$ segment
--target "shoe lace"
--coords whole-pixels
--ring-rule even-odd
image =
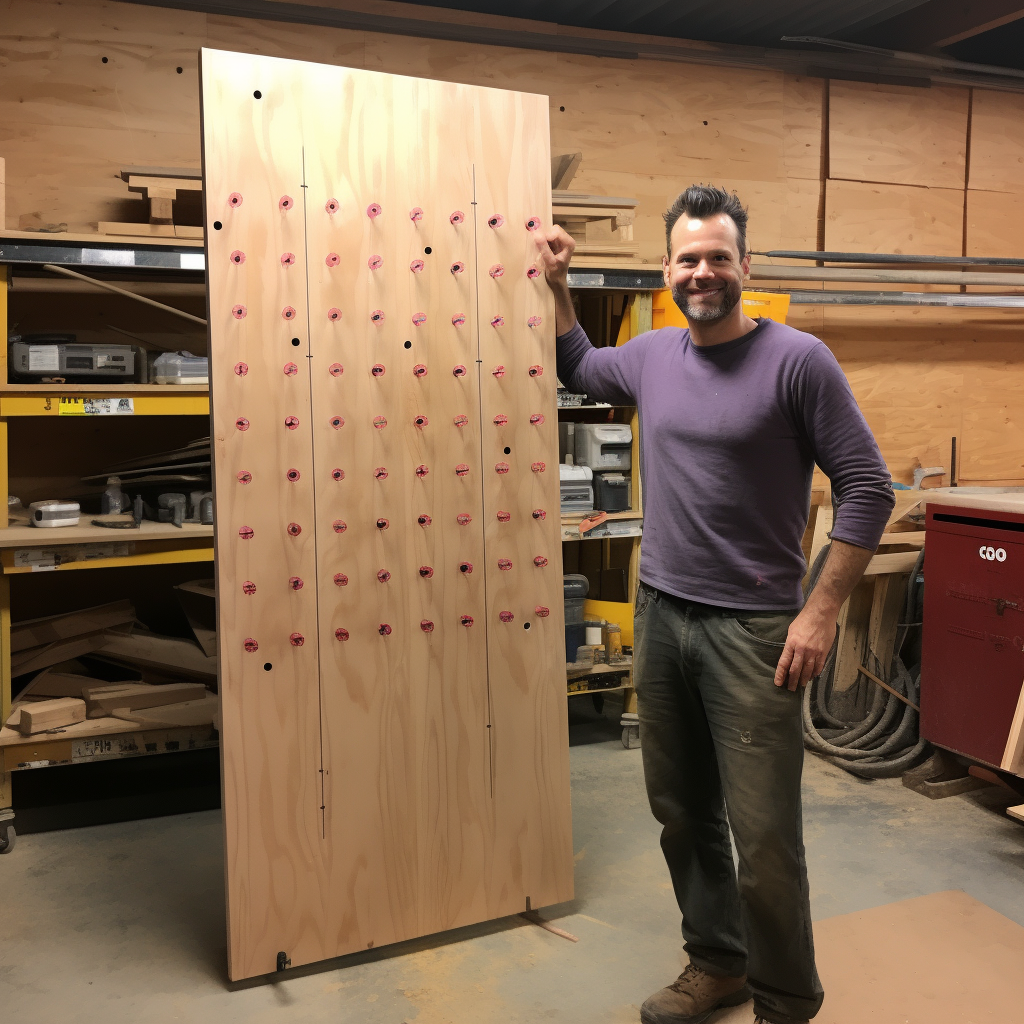
[[[688,992],[693,984],[698,981],[705,972],[693,964],[688,964],[681,975],[668,987],[678,993]]]

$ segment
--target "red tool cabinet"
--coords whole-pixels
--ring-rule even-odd
[[[1024,513],[928,502],[921,681],[921,736],[938,745],[999,768],[1002,761],[1024,679]]]

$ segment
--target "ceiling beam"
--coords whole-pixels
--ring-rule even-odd
[[[857,35],[858,40],[893,49],[920,51],[939,49],[1009,23],[1024,17],[1024,0],[927,0],[929,1],[886,21],[875,24],[866,32]]]

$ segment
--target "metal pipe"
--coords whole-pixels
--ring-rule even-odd
[[[766,252],[752,251],[751,255],[763,256],[767,258],[783,258],[827,262],[885,264],[925,264],[953,266],[1002,266],[1018,268],[1024,267],[1024,259],[1018,258],[942,256],[822,251],[772,250]]]
[[[1011,308],[1024,309],[1024,294],[1009,295],[966,294],[958,292],[910,292],[882,291],[878,292],[856,291],[789,291],[790,303],[797,305],[853,305],[876,306],[922,306],[988,308]]]
[[[985,274],[956,271],[902,270],[882,270],[830,267],[785,266],[761,264],[751,264],[749,275],[750,279],[779,280],[817,281],[960,285],[974,285],[1008,287],[1024,287],[1024,274],[1005,273]]]
[[[93,280],[88,281],[58,280],[14,275],[9,282],[9,291],[21,293],[103,293],[103,285]],[[125,291],[129,291],[136,295],[198,297],[206,298],[206,284],[186,282],[121,282],[120,287]]]
[[[203,325],[208,326],[207,321],[184,311],[164,304],[135,293],[95,279],[68,269],[51,264],[42,264],[43,269],[59,274],[88,282],[116,294],[126,297],[180,317]]]

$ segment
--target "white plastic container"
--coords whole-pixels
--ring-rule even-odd
[[[31,503],[29,507],[31,524],[36,527],[51,528],[71,527],[79,525],[80,511],[80,503],[55,500],[45,500]]]
[[[176,385],[186,384],[207,385],[209,381],[208,357],[196,357],[188,351],[163,353],[154,360],[152,368],[152,381],[157,384]]]

